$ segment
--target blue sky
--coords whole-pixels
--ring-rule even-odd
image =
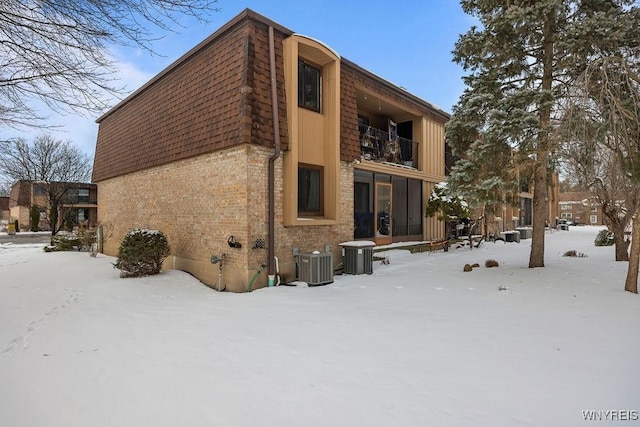
[[[474,22],[473,18],[464,14],[456,0],[370,0],[366,1],[338,0],[295,1],[291,0],[217,0],[220,11],[209,15],[207,24],[185,19],[175,33],[164,34],[163,38],[154,43],[153,47],[161,56],[133,48],[113,47],[112,52],[118,63],[120,84],[126,86],[128,92],[132,92],[243,10],[249,8],[296,32],[318,39],[335,50],[339,54],[385,79],[405,88],[410,92],[450,112],[463,90],[462,69],[451,61],[451,52],[459,35],[467,31]],[[64,116],[44,111],[50,118],[50,123],[61,126],[51,133],[57,138],[74,142],[86,152],[93,155],[98,127],[94,120],[98,117]],[[0,137],[20,136],[30,139],[43,131],[28,129],[22,132],[11,130],[0,132]]]

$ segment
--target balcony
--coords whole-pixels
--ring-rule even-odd
[[[407,168],[418,169],[418,164],[417,155],[418,151],[417,142],[397,136],[390,138],[390,134],[365,124],[359,124],[359,129],[361,153],[361,159],[367,160],[399,166]]]
[[[69,194],[63,198],[62,202],[66,205],[97,205],[97,199],[95,196],[91,197],[87,196],[81,196]]]

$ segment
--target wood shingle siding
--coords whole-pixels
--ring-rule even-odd
[[[211,152],[238,144],[249,143],[272,146],[273,138],[267,33],[268,24],[252,19],[253,13],[244,13],[237,23],[187,55],[135,93],[98,120],[100,124],[93,171],[93,181],[99,181],[144,169]],[[283,82],[282,41],[286,35],[279,31],[276,36],[277,80]],[[281,117],[286,115],[284,87],[278,83],[279,106]],[[287,141],[287,120],[281,120],[280,132],[285,150]]]

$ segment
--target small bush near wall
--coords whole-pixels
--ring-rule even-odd
[[[597,235],[594,241],[595,246],[610,246],[614,244],[614,236],[612,232],[608,230],[604,229],[606,230],[601,230]]]
[[[114,267],[121,270],[120,277],[138,277],[157,274],[160,272],[162,264],[171,251],[167,240],[164,234],[158,230],[136,229],[127,234],[121,243],[118,253],[118,257]]]
[[[84,249],[88,251],[91,257],[97,257],[97,233],[96,229],[89,230],[79,231],[78,235],[82,243]]]

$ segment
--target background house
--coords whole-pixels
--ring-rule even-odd
[[[49,194],[52,190],[59,197],[60,203],[59,220],[64,222],[67,218],[75,226],[81,225],[92,226],[97,223],[97,185],[89,183],[77,183],[47,182],[24,180],[19,180],[12,186],[9,198],[9,215],[11,220],[18,220],[20,230],[30,230],[30,210],[34,205],[40,212],[40,220],[38,226],[40,230],[50,230],[50,199]]]
[[[571,223],[587,225],[603,225],[603,215],[601,207],[596,198],[592,196],[587,192],[564,192],[559,194],[559,219],[564,219]]]
[[[450,116],[433,105],[345,59],[321,42],[294,32],[250,10],[244,11],[100,118],[92,180],[99,186],[98,219],[113,226],[113,237],[105,245],[105,253],[115,254],[122,238],[131,228],[144,227],[165,231],[173,251],[165,266],[190,272],[210,286],[218,282],[218,268],[210,263],[211,256],[225,254],[224,282],[229,290],[243,291],[259,265],[266,264],[273,275],[277,256],[280,272],[288,281],[296,277],[296,253],[331,251],[335,266],[341,262],[341,242],[359,239],[373,240],[380,244],[412,239],[443,239],[445,227],[435,219],[424,219],[424,204],[433,186],[444,179],[444,124]],[[255,286],[266,285],[266,275],[262,275]],[[241,244],[230,248],[229,239]]]
[[[514,230],[521,227],[532,227],[533,217],[533,193],[534,189],[530,186],[530,181],[526,179],[521,179],[516,197],[511,203],[498,203],[487,208],[492,212],[486,213],[486,221],[487,233],[492,233],[497,234],[504,231]],[[549,226],[555,226],[559,210],[559,177],[557,173],[551,173],[547,192],[547,203],[548,215],[546,221]],[[481,208],[477,208],[472,211],[472,219],[480,218],[485,213]],[[480,222],[475,232],[479,234],[484,234],[484,222]]]

